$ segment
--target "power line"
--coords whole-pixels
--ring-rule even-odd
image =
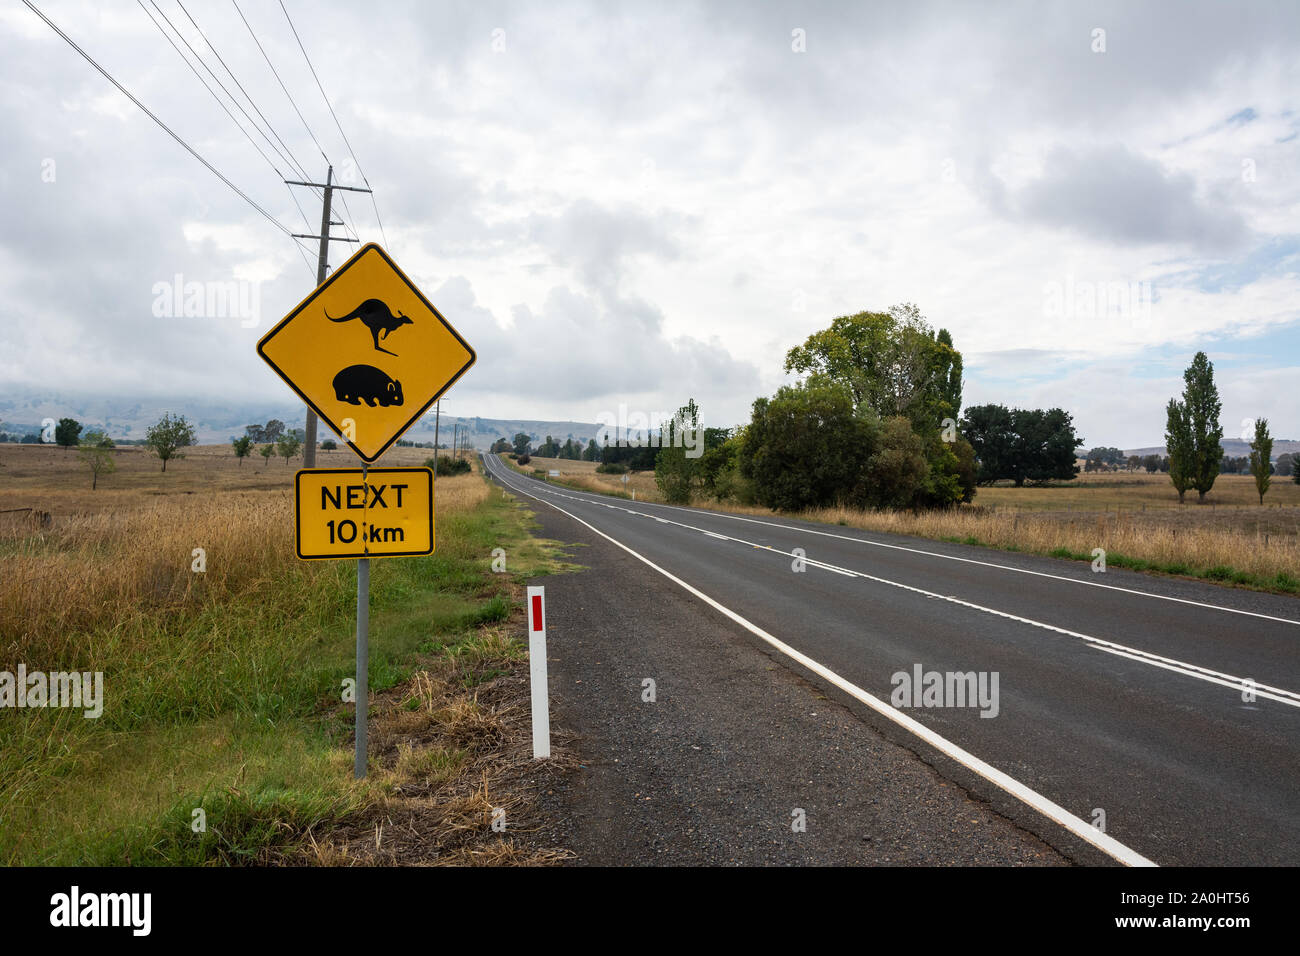
[[[275,151],[283,158],[305,179],[310,179],[304,167],[235,75],[217,49],[180,0],[176,0],[177,4],[233,82],[282,148],[283,152],[276,147],[224,84],[220,80],[158,6],[156,0],[150,0],[153,6],[196,58],[200,62],[240,111]],[[299,210],[309,230],[312,226],[299,205]],[[323,200],[323,194],[314,189],[315,195]]]
[[[324,100],[353,161],[367,188],[371,190],[371,199],[378,224],[386,247],[388,242],[372,188],[359,163],[325,91],[289,14],[284,2],[280,0],[280,5],[295,37]]]
[[[292,157],[281,151],[227,87],[160,8],[155,0],[150,0],[153,7],[190,52],[193,57],[199,62],[235,106],[245,117],[262,138],[291,169],[301,171],[301,168]]]
[[[283,178],[282,174],[244,127],[235,119],[234,115],[199,72],[190,60],[181,52],[180,48],[144,4],[143,0],[137,0],[138,5],[203,85],[218,104],[226,113],[272,169],[278,177]]]
[[[286,96],[309,136],[328,165],[332,163],[304,116],[252,27],[240,8],[236,0],[232,0],[232,3],[258,49]],[[344,200],[345,215],[341,215],[346,228],[359,240],[359,234],[352,222],[353,217],[348,206],[344,194],[339,194]],[[309,176],[304,175],[304,180],[310,180]],[[316,190],[316,196],[322,195]]]
[[[176,0],[177,4],[185,14],[224,69],[258,115],[290,156],[299,171],[305,176],[307,171],[292,152],[291,148],[287,145],[228,66],[214,45],[180,0]]]
[[[301,240],[295,237],[294,240],[296,246],[304,262],[314,279],[316,274],[315,270],[312,266],[308,256],[308,252],[303,245]]]
[[[53,30],[123,94],[188,152],[239,196],[282,232],[291,236],[290,230],[283,225],[206,160],[183,139],[123,86],[114,77],[42,12],[31,0],[23,0],[24,4],[36,14]]]
[[[240,9],[236,0],[231,0],[236,10],[262,55],[298,116],[304,127],[315,144],[323,159],[330,165],[329,159],[304,117],[263,47]]]
[[[167,33],[162,26],[141,0],[136,1],[159,31],[169,43],[231,120],[265,160],[279,179],[283,180],[283,176],[278,169],[216,93]],[[303,262],[310,274],[315,274],[300,240],[294,238],[295,245]],[[292,190],[285,185],[307,228],[311,228],[311,224]]]

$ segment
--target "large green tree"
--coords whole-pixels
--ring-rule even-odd
[[[1018,487],[1027,480],[1033,483],[1042,483],[1051,480],[1070,480],[1076,476],[1075,451],[1082,441],[1075,433],[1071,415],[1062,408],[1044,409],[1015,409],[1013,416],[1017,438],[1015,461],[1012,477]]]
[[[1176,399],[1170,399],[1167,406],[1167,423],[1165,437],[1170,479],[1178,494],[1180,503],[1184,503],[1186,491],[1192,486],[1191,469],[1193,454],[1193,442],[1190,422],[1185,405]]]
[[[856,408],[852,391],[843,383],[816,374],[798,385],[781,387],[773,398],[759,398],[753,403],[752,420],[743,433],[737,455],[741,475],[751,481],[757,502],[784,512],[831,505],[848,497],[854,488],[860,486],[867,461],[877,449],[880,424],[872,410]]]
[[[961,423],[961,433],[973,447],[978,464],[976,480],[981,484],[991,484],[1000,479],[1010,477],[1014,472],[1017,436],[1012,411],[999,403],[967,407]]]
[[[971,443],[978,463],[977,482],[985,484],[1004,479],[1012,479],[1018,487],[1027,482],[1040,483],[1052,480],[1070,480],[1076,476],[1075,450],[1081,441],[1074,429],[1071,415],[1062,409],[1009,409],[1002,405],[991,404],[967,408],[961,426],[962,435]]]
[[[1185,385],[1181,405],[1186,418],[1190,442],[1179,451],[1184,458],[1179,467],[1188,480],[1189,486],[1196,489],[1201,502],[1212,488],[1220,470],[1223,453],[1221,442],[1223,431],[1220,421],[1221,403],[1213,375],[1213,366],[1204,352],[1197,352],[1184,374]],[[1171,448],[1171,474],[1173,452]]]
[[[868,419],[889,425],[880,433],[889,446],[863,485],[862,475],[843,491],[848,498],[878,506],[898,506],[904,498],[908,507],[945,506],[974,497],[974,450],[963,440],[953,440],[946,428],[949,419],[955,421],[961,409],[962,361],[946,328],[935,333],[914,304],[900,304],[885,312],[863,312],[834,319],[829,328],[816,332],[786,354],[785,371],[804,372],[839,385],[849,393],[854,409]],[[912,485],[917,445],[925,465],[924,474]],[[893,419],[904,419],[917,441],[906,439]],[[874,490],[867,485],[877,480]]]
[[[1250,470],[1254,478],[1261,506],[1270,484],[1273,440],[1269,432],[1267,419],[1261,418],[1255,420],[1254,437],[1251,443]]]
[[[921,435],[942,429],[942,420],[960,413],[961,359],[945,329],[936,334],[914,304],[900,304],[883,313],[863,312],[834,319],[829,327],[813,334],[802,344],[787,352],[785,370],[826,376],[848,388],[855,406],[868,408],[881,418],[904,415]]]

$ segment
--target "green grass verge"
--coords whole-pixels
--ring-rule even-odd
[[[135,619],[83,636],[94,668],[105,672],[104,715],[92,721],[73,710],[12,710],[0,715],[0,862],[9,865],[233,865],[260,861],[301,839],[309,828],[340,821],[375,798],[369,784],[351,780],[351,708],[341,706],[342,686],[354,668],[355,562],[337,562],[324,574],[307,574],[295,563],[272,572],[253,598],[235,606],[202,608],[185,619],[169,620],[143,612]],[[409,677],[422,650],[474,657],[480,625],[505,620],[511,613],[510,581],[562,568],[546,545],[529,536],[529,514],[494,487],[486,501],[472,511],[438,516],[436,553],[431,557],[372,561],[369,681],[372,692],[390,688]],[[508,574],[490,574],[493,548],[505,548]],[[467,688],[490,678],[487,670],[467,674]]]

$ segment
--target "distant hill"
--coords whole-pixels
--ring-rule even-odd
[[[1250,453],[1250,443],[1239,439],[1232,439],[1224,438],[1221,443],[1225,455],[1229,457],[1248,457]],[[1274,460],[1279,456],[1285,454],[1295,454],[1300,452],[1300,440],[1293,440],[1275,439],[1273,446],[1273,456]],[[1167,454],[1165,446],[1149,447],[1125,450],[1125,455],[1133,455],[1144,456],[1150,454],[1157,454],[1163,457]]]
[[[0,397],[0,431],[19,435],[38,431],[43,418],[73,417],[87,429],[102,428],[114,439],[143,439],[147,428],[168,412],[182,414],[194,424],[200,444],[225,442],[244,433],[245,425],[279,419],[291,428],[303,426],[306,408],[299,402],[252,404],[216,402],[83,398],[47,393]],[[585,443],[596,435],[600,425],[593,423],[518,419],[508,420],[443,414],[437,440],[449,445],[457,426],[468,431],[470,446],[485,450],[497,439],[525,432],[537,443],[550,435],[561,442],[569,438]],[[432,410],[403,435],[404,439],[419,442],[433,442],[435,433],[435,416]],[[322,424],[319,438],[329,437],[328,430]]]

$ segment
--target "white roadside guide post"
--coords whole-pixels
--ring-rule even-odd
[[[544,586],[527,587],[533,752],[534,759],[550,758],[549,705],[547,673]]]

